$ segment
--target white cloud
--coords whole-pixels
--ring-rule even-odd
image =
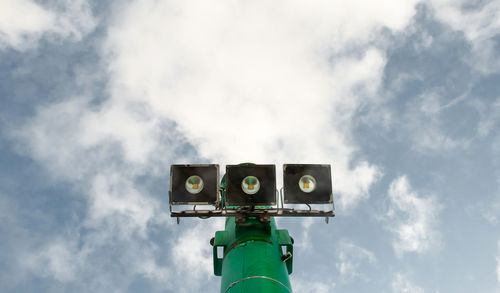
[[[49,178],[58,182],[71,181],[75,194],[84,194],[87,207],[83,211],[84,217],[78,225],[72,228],[76,230],[83,229],[89,232],[82,235],[74,234],[64,235],[63,239],[40,239],[46,242],[44,246],[36,249],[27,257],[30,261],[23,265],[38,275],[49,277],[64,283],[69,283],[85,291],[108,291],[125,290],[135,275],[142,275],[153,283],[168,289],[166,282],[173,276],[169,266],[157,264],[158,249],[149,239],[149,233],[155,229],[168,229],[171,220],[167,209],[153,196],[136,183],[137,177],[147,175],[153,178],[168,168],[161,156],[170,153],[162,150],[160,155],[146,148],[149,146],[158,150],[154,139],[149,139],[160,127],[152,123],[141,114],[141,109],[136,108],[124,115],[123,108],[129,106],[116,104],[112,108],[105,105],[99,110],[89,108],[88,100],[82,97],[78,97],[39,109],[36,116],[19,131],[10,133],[25,141],[33,141],[22,152],[31,156],[47,168]],[[120,260],[127,263],[121,271],[122,276],[117,277],[111,269],[109,250],[120,256]],[[139,146],[134,143],[144,140]],[[149,155],[143,156],[145,150]],[[113,286],[114,282],[121,284]],[[85,278],[92,280],[88,283]]]
[[[396,274],[393,279],[392,284],[392,291],[395,293],[424,293],[425,291],[421,288],[414,284],[409,280],[407,276],[400,274]]]
[[[50,276],[59,281],[66,282],[75,280],[78,273],[77,271],[85,257],[86,251],[77,249],[74,242],[59,238],[54,240],[45,247],[33,254],[28,256],[25,261],[27,266],[28,267],[39,275],[46,277]]]
[[[74,238],[93,249],[75,268],[68,255],[82,251],[78,245],[53,243],[40,253],[34,263],[50,263],[54,277],[70,281],[80,272],[93,276],[111,274],[104,265],[93,271],[90,264],[112,244],[125,249],[118,251],[135,266],[124,266],[123,279],[139,274],[162,281],[178,277],[175,283],[186,292],[201,284],[184,284],[186,279],[153,260],[157,249],[146,237],[151,225],[168,218],[161,202],[137,184],[138,177],[166,177],[169,164],[190,162],[195,159],[183,150],[186,143],[193,145],[200,157],[223,164],[250,161],[259,163],[316,162],[332,164],[337,210],[351,208],[369,197],[369,188],[381,175],[378,167],[357,157],[357,147],[351,139],[351,119],[360,106],[376,100],[386,60],[382,50],[372,45],[381,29],[402,30],[413,15],[416,1],[386,1],[385,5],[356,1],[342,4],[319,0],[304,5],[300,2],[261,2],[209,3],[202,1],[126,1],[116,8],[101,53],[110,75],[109,99],[97,106],[87,97],[69,97],[64,101],[39,108],[33,118],[15,133],[25,153],[47,168],[50,179],[67,181],[89,201],[82,226],[92,232]],[[205,223],[181,233],[173,233],[173,261],[195,272],[198,280],[206,280],[211,274],[210,247],[207,243],[216,228]],[[45,28],[32,33],[39,35],[48,30],[59,34],[57,16],[47,16]],[[83,17],[66,34],[78,35]],[[98,280],[94,287],[102,291],[110,285]],[[67,276],[58,268],[69,266]],[[328,290],[321,284],[316,284],[318,290]],[[24,40],[9,45],[22,46]]]
[[[296,249],[300,249],[305,252],[309,249],[311,249],[312,244],[310,236],[310,228],[314,223],[316,219],[315,219],[311,217],[307,218],[301,219],[300,224],[301,230],[300,228],[301,233],[300,237],[295,238],[297,241],[294,246]]]
[[[341,10],[336,4],[316,2],[304,6],[298,3],[288,2],[282,7],[277,4],[255,2],[230,6],[212,3],[137,1],[123,8],[124,14],[114,20],[105,49],[108,54],[112,79],[111,86],[114,102],[124,99],[146,103],[155,115],[173,120],[202,156],[221,163],[234,163],[245,161],[277,163],[292,162],[320,162],[333,164],[334,188],[339,195],[338,208],[354,207],[359,201],[368,197],[369,186],[381,175],[377,167],[365,161],[353,161],[356,147],[350,140],[351,117],[359,106],[372,100],[380,84],[385,58],[381,50],[367,45],[374,39],[374,35],[383,26],[396,30],[402,29],[414,12],[413,2],[395,2],[357,10],[362,3],[344,5]],[[357,53],[346,52],[345,47],[358,48]],[[391,13],[401,7],[401,13]]]
[[[20,47],[24,42],[29,41],[30,38],[35,39],[46,30],[51,29],[54,25],[54,20],[55,16],[38,5],[28,0],[21,0],[17,1],[13,0],[11,1],[3,1],[0,7],[0,45],[2,46],[9,45],[15,47]]]
[[[388,193],[390,202],[390,206],[386,218],[388,221],[388,229],[392,231],[395,237],[393,244],[396,254],[400,257],[403,253],[410,252],[423,253],[440,244],[440,235],[436,228],[438,215],[441,207],[433,197],[420,197],[411,187],[406,176],[401,176],[393,181],[390,186]]]
[[[95,27],[96,23],[89,6],[88,1],[83,0],[73,1],[60,1],[59,5],[52,9],[48,9],[30,0],[7,0],[0,3],[0,49],[10,47],[18,50],[22,50],[36,46],[37,41],[45,34],[51,34],[51,37],[62,38],[70,38],[74,40],[80,40],[84,34],[88,33]]]
[[[341,241],[337,254],[338,254],[339,263],[336,264],[337,269],[339,270],[342,281],[347,282],[352,280],[358,277],[363,277],[361,266],[367,263],[372,263],[376,261],[375,255],[370,251],[364,248],[358,246],[350,242],[345,241]]]
[[[500,34],[500,2],[496,1],[488,1],[483,5],[479,5],[479,7],[466,9],[465,6],[470,5],[469,1],[463,0],[458,1],[450,0],[429,0],[428,2],[433,8],[435,14],[438,19],[447,24],[457,31],[462,31],[472,47],[474,55],[474,57],[470,62],[471,66],[487,74],[493,72],[498,72],[500,69],[500,63],[496,57],[497,55],[495,47],[496,46],[494,38]]]
[[[159,203],[142,192],[138,191],[132,184],[130,178],[122,178],[122,174],[115,172],[111,173],[97,174],[93,179],[89,195],[90,199],[90,210],[86,224],[90,227],[100,227],[110,225],[120,230],[120,237],[129,238],[132,233],[137,233],[144,238],[146,237],[148,223],[156,216],[167,212],[165,211],[159,211]]]
[[[36,116],[17,134],[27,144],[25,152],[48,168],[50,176],[81,183],[91,191],[92,218],[119,211],[129,215],[143,227],[154,205],[142,203],[131,183],[137,176],[166,169],[169,163],[188,161],[179,150],[186,142],[176,131],[181,131],[202,156],[224,164],[244,161],[267,162],[313,162],[332,163],[335,192],[341,194],[336,206],[342,208],[354,207],[361,200],[367,198],[370,185],[381,176],[378,168],[365,161],[353,161],[356,146],[349,141],[349,120],[359,104],[369,101],[379,85],[385,60],[380,50],[370,47],[360,54],[332,58],[342,46],[325,51],[332,44],[356,44],[361,46],[374,38],[373,33],[383,26],[396,30],[402,29],[412,15],[414,2],[394,1],[393,7],[373,5],[373,11],[362,9],[365,17],[331,17],[331,13],[338,13],[337,6],[320,2],[304,7],[297,3],[287,3],[282,7],[267,3],[253,4],[246,8],[216,4],[175,2],[136,1],[122,8],[109,32],[109,38],[103,52],[107,56],[111,73],[110,99],[98,107],[91,106],[88,98],[76,97],[39,109]],[[114,199],[108,190],[125,185],[130,193]],[[343,10],[357,11],[358,4],[348,4]],[[67,7],[85,7],[84,1]],[[394,8],[400,9],[400,13],[392,14]],[[167,123],[174,120],[175,128]]]
[[[215,234],[216,230],[223,230],[224,224],[224,219],[220,218],[218,219],[212,219],[209,221],[201,221],[195,226],[189,229],[182,229],[182,234],[176,239],[172,249],[171,256],[176,268],[178,268],[180,275],[184,274],[188,274],[194,283],[190,287],[194,287],[197,282],[193,281],[203,279],[207,279],[213,275],[213,247],[209,245],[209,241]]]
[[[138,275],[148,279],[151,286],[162,288],[153,292],[164,292],[164,290],[173,290],[180,285],[174,278],[178,272],[172,269],[169,256],[164,260],[165,256],[164,247],[160,247],[141,237],[133,236],[123,237],[119,222],[111,225],[106,227],[93,228],[84,225],[80,227],[71,227],[73,231],[61,234],[54,239],[37,239],[39,243],[44,243],[41,247],[34,248],[21,254],[18,261],[22,268],[37,276],[58,281],[53,284],[65,288],[72,288],[76,291],[83,292],[91,291],[124,292]],[[78,233],[82,228],[88,231],[83,235]]]

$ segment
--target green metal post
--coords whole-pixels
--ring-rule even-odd
[[[227,217],[226,221],[225,230],[216,232],[213,245],[214,271],[215,275],[222,276],[220,293],[241,293],[254,292],[267,293],[288,293],[292,292],[288,275],[292,273],[292,263],[293,245],[287,230],[280,230],[276,229],[274,218],[270,218],[266,221],[250,217],[237,222],[234,217]]]

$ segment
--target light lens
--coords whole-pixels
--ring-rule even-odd
[[[315,190],[316,186],[316,181],[314,177],[310,175],[303,175],[299,180],[299,187],[303,192],[308,193],[309,193]]]
[[[192,194],[197,194],[202,191],[202,190],[204,186],[202,178],[196,175],[192,175],[194,176],[191,176],[186,180],[185,187],[188,192]]]
[[[248,176],[244,178],[241,185],[242,190],[247,194],[252,195],[258,192],[260,188],[260,183],[258,179],[254,176]]]

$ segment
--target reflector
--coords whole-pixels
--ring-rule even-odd
[[[256,193],[260,190],[260,182],[256,177],[252,176],[248,176],[244,178],[241,184],[241,185],[243,192],[244,192],[249,195],[252,195]]]
[[[306,193],[309,193],[315,190],[316,185],[316,181],[314,177],[310,175],[305,175],[300,178],[298,183],[301,190]]]
[[[219,182],[219,166],[216,164],[192,164],[188,165],[171,165],[170,184],[170,204],[175,205],[181,205],[190,204],[194,205],[199,204],[215,204],[218,198]]]
[[[199,176],[195,175],[191,176],[186,180],[185,186],[187,191],[192,194],[197,194],[203,190],[204,184],[203,180]]]
[[[284,199],[284,203],[305,204],[320,204],[333,203],[331,176],[331,169],[330,165],[318,164],[285,164],[283,167]]]
[[[226,195],[226,205],[239,206],[270,205],[276,205],[276,176],[275,165],[264,165],[243,164],[239,165],[226,165],[226,180],[227,184]]]

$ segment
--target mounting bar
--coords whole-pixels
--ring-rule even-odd
[[[312,210],[279,209],[256,209],[252,210],[242,209],[225,209],[223,210],[193,210],[175,211],[171,211],[171,217],[228,217],[235,216],[258,217],[270,217],[268,216],[277,217],[334,217],[335,215],[334,211]]]

